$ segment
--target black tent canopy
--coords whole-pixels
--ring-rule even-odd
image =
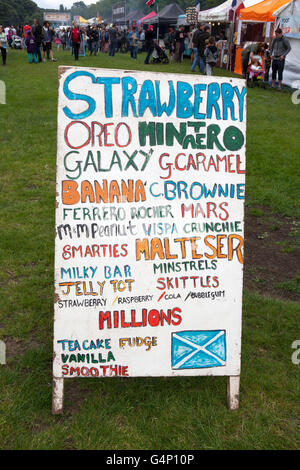
[[[137,21],[144,16],[145,16],[143,12],[139,10],[135,10],[130,12],[126,15],[126,22],[133,21]]]
[[[144,24],[155,24],[159,23],[160,24],[173,23],[177,24],[177,19],[179,15],[183,15],[185,12],[176,4],[178,3],[174,3],[167,5],[154,17],[144,21]]]

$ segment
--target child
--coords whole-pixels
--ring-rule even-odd
[[[26,38],[25,42],[27,49],[28,57],[30,65],[34,60],[34,63],[37,63],[37,50],[35,37],[33,35],[31,31],[30,30],[27,34],[27,38]]]
[[[216,64],[218,57],[218,50],[216,46],[215,45],[215,39],[212,35],[208,40],[206,48],[204,52],[204,55],[206,59],[206,75],[211,76],[213,71],[213,68]]]
[[[249,79],[261,79],[263,78],[264,72],[262,67],[259,61],[255,58],[253,58],[250,66],[249,77]]]
[[[57,51],[59,51],[61,43],[61,36],[60,32],[57,32],[55,36],[55,43],[57,47]]]

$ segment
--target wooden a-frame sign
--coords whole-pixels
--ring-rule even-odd
[[[246,90],[244,80],[232,78],[87,68],[59,67],[59,78],[55,268],[53,395],[53,414],[61,413],[63,409],[63,386],[65,378],[84,377],[106,378],[119,377],[228,376],[228,405],[230,409],[238,409],[241,347],[242,293],[243,272],[246,122]]]

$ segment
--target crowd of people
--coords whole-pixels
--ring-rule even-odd
[[[195,72],[198,66],[199,72],[211,76],[220,56],[222,44],[226,39],[224,31],[220,31],[219,37],[211,36],[211,27],[206,24],[200,24],[190,27],[188,31],[184,25],[177,28],[170,27],[164,38],[157,39],[153,26],[141,27],[120,28],[115,24],[109,26],[104,24],[81,27],[74,22],[71,27],[53,28],[48,21],[44,21],[42,26],[36,18],[32,25],[26,24],[22,27],[0,26],[0,48],[3,66],[7,63],[7,48],[21,48],[27,50],[29,63],[38,63],[46,60],[55,62],[57,60],[53,54],[53,48],[71,51],[76,61],[79,60],[80,55],[90,54],[95,56],[99,53],[106,53],[112,57],[117,53],[129,53],[132,60],[136,60],[140,52],[146,52],[144,63],[149,65],[150,61],[167,63],[171,61],[181,62],[187,47],[191,52],[191,72]],[[281,30],[277,28],[276,35],[270,46],[266,43],[257,42],[245,47],[242,52],[242,69],[243,77],[252,80],[263,79],[268,82],[270,69],[272,65],[272,86],[275,87],[275,82],[278,76],[278,89],[281,89],[285,58],[291,49],[288,39],[284,37]],[[258,55],[264,55],[264,67],[259,60]]]
[[[96,56],[100,52],[113,56],[117,53],[129,53],[132,59],[136,60],[140,52],[146,52],[144,63],[149,65],[150,61],[167,63],[171,61],[181,62],[186,48],[186,41],[188,41],[188,49],[193,50],[192,72],[198,63],[200,72],[204,72],[204,63],[206,67],[206,73],[211,75],[216,59],[218,50],[215,44],[215,38],[207,33],[207,25],[203,36],[202,25],[199,29],[192,26],[188,32],[183,25],[178,28],[170,27],[165,37],[157,40],[156,34],[152,25],[141,27],[120,28],[114,24],[110,26],[104,25],[96,25],[81,27],[74,22],[72,27],[54,29],[46,20],[42,27],[36,18],[32,26],[27,24],[23,27],[10,27],[2,28],[3,38],[1,44],[3,63],[6,63],[6,48],[14,48],[18,44],[17,48],[27,49],[29,63],[36,63],[48,60],[56,61],[53,55],[53,48],[71,51],[76,61],[80,60],[78,56],[88,54]],[[203,37],[197,45],[196,41],[197,30]]]
[[[56,61],[53,55],[52,46],[56,34],[54,29],[51,26],[49,22],[44,22],[42,27],[36,18],[32,26],[31,26],[26,23],[23,27],[21,26],[16,27],[12,26],[8,26],[4,28],[0,25],[0,47],[3,65],[6,65],[7,49],[26,49],[28,54],[28,59],[30,63],[34,62],[35,63],[46,61],[46,56],[48,60]]]

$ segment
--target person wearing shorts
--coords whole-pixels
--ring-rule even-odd
[[[45,63],[45,57],[47,53],[47,59],[50,60],[55,61],[57,60],[53,57],[52,44],[52,37],[54,33],[51,27],[50,26],[49,22],[45,21],[44,23],[43,30],[43,60]]]

